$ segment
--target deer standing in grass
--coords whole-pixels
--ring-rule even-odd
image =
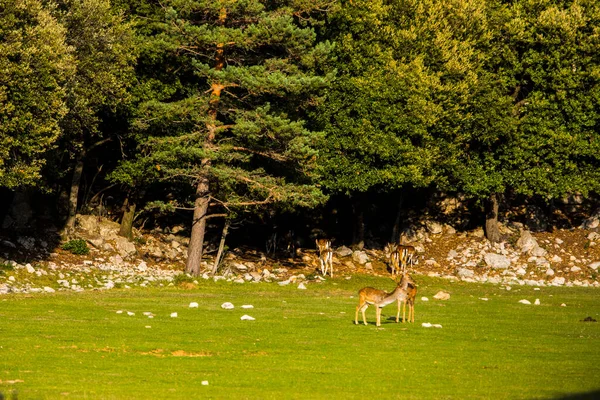
[[[381,326],[381,309],[385,306],[392,303],[397,302],[398,306],[398,310],[396,318],[396,322],[399,322],[400,309],[401,303],[407,301],[409,294],[409,283],[405,280],[403,275],[403,279],[397,282],[397,286],[393,291],[389,293],[382,290],[369,287],[362,288],[359,292],[359,303],[356,309],[355,320],[355,324],[358,324],[358,314],[361,310],[364,325],[367,325],[365,312],[369,305],[374,305],[376,309],[376,326]]]
[[[414,305],[417,292],[416,283],[408,273],[404,273],[400,281],[399,285],[406,291],[407,295],[404,300],[398,299],[398,313],[396,319],[397,323],[399,319],[401,301],[403,304],[403,316],[402,321],[405,322],[407,321],[406,316],[406,307],[408,304],[409,311],[408,322],[414,323]]]
[[[321,272],[324,277],[327,273],[328,268],[330,268],[330,274],[333,279],[333,251],[331,245],[331,240],[325,239],[316,239],[316,243],[319,254],[319,259],[321,268]]]

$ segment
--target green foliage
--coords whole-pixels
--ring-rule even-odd
[[[5,263],[0,263],[0,274],[4,274],[8,271],[13,271],[14,269],[14,268],[11,264]]]
[[[260,212],[273,207],[312,207],[324,201],[325,197],[314,183],[316,155],[314,144],[322,134],[308,129],[304,120],[306,111],[317,92],[326,86],[327,78],[314,72],[328,50],[327,44],[316,45],[316,34],[310,24],[322,3],[292,5],[285,7],[253,0],[245,2],[220,2],[168,1],[163,3],[165,19],[150,19],[136,26],[144,42],[141,57],[139,94],[141,102],[135,124],[139,148],[132,158],[121,163],[110,179],[137,189],[154,185],[170,184],[172,188],[184,185],[193,188],[200,176],[208,179],[215,208],[223,207],[233,212]],[[194,200],[194,190],[184,190],[173,200],[172,205],[190,207]],[[158,10],[146,10],[150,15],[157,16]],[[223,53],[214,53],[218,45],[223,47]],[[297,23],[295,16],[302,16],[303,24]]]
[[[40,172],[46,160],[46,154],[60,136],[59,121],[67,113],[65,84],[74,72],[72,50],[66,42],[66,33],[64,27],[58,23],[41,1],[33,0],[8,0],[3,2],[0,14],[0,102],[0,186],[11,188],[37,184],[40,179]]]
[[[61,247],[64,250],[69,251],[73,254],[78,255],[84,255],[89,254],[89,248],[86,241],[81,239],[73,239],[63,244]]]

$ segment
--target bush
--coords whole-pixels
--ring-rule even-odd
[[[61,248],[65,250],[69,251],[73,254],[80,255],[84,255],[89,253],[89,249],[86,242],[84,240],[80,239],[75,239],[67,242],[63,244]]]

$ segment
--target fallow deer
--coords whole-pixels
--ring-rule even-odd
[[[325,239],[316,239],[316,243],[319,254],[319,259],[321,268],[321,272],[324,277],[327,273],[327,271],[330,267],[330,274],[333,279],[333,250],[331,244],[331,240]]]
[[[382,290],[369,287],[362,288],[359,292],[359,304],[356,309],[355,320],[355,324],[358,324],[358,316],[359,310],[361,311],[364,325],[367,325],[365,311],[369,305],[374,305],[376,309],[376,326],[381,326],[381,309],[385,306],[394,302],[398,302],[398,313],[396,319],[397,323],[399,319],[400,307],[400,303],[406,300],[408,296],[407,291],[408,290],[402,287],[407,283],[401,280],[400,280],[394,290],[389,293]]]
[[[406,307],[408,303],[409,311],[408,322],[414,323],[414,305],[417,292],[416,283],[408,273],[404,273],[400,281],[399,285],[406,291],[407,295],[404,301],[398,299],[398,313],[396,319],[397,323],[399,319],[401,301],[403,306],[403,316],[402,321],[405,322],[407,321],[406,316]]]

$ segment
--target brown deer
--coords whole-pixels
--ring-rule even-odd
[[[321,273],[324,277],[327,273],[328,268],[330,268],[330,274],[333,279],[333,250],[331,244],[331,240],[325,239],[316,239],[316,243],[319,254],[319,258],[321,269]]]
[[[407,270],[407,264],[413,265],[413,258],[416,253],[416,249],[412,246],[396,244],[392,243],[388,243],[384,248],[384,255],[389,261],[390,266],[392,271],[392,276],[396,276],[396,271],[401,272],[403,275]]]
[[[409,311],[408,322],[414,323],[414,304],[417,292],[416,283],[408,273],[404,273],[399,284],[407,294],[406,298],[403,301],[399,299],[398,302],[398,313],[396,319],[397,323],[399,319],[400,307],[402,301],[403,305],[403,316],[402,321],[405,322],[407,321],[406,316],[406,307],[408,303]]]
[[[381,309],[385,306],[394,302],[397,302],[398,306],[398,311],[396,319],[396,323],[399,321],[400,307],[401,302],[406,301],[408,294],[407,289],[402,286],[408,286],[407,282],[400,280],[397,284],[396,288],[390,293],[370,287],[362,288],[359,292],[359,303],[356,309],[355,320],[355,324],[358,324],[358,317],[359,309],[362,313],[363,322],[366,326],[367,324],[365,312],[369,305],[374,305],[376,309],[376,326],[381,326]]]

